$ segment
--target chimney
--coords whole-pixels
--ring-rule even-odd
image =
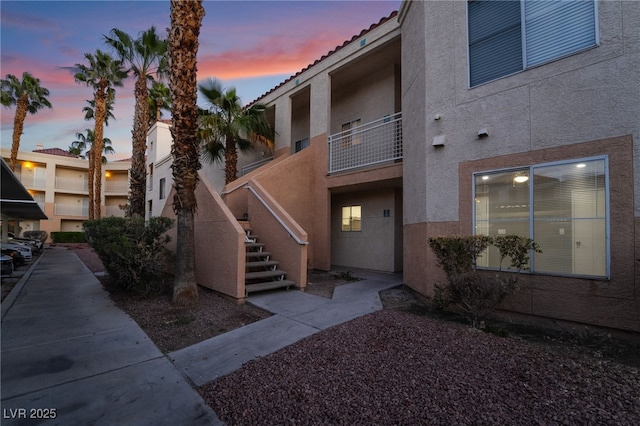
[[[36,144],[36,150],[43,150],[44,148],[43,144]]]

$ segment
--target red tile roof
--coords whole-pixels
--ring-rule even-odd
[[[46,149],[37,149],[32,151],[32,152],[37,153],[47,154],[73,158],[79,158],[78,156],[71,153],[65,150],[58,148],[50,148]]]
[[[338,51],[376,28],[392,19],[397,16],[398,12],[396,9],[388,17],[384,17],[377,23],[372,24],[368,29],[363,29],[359,34],[355,35],[349,40],[344,41],[343,44],[336,47],[332,50],[287,79],[281,83],[277,86],[265,93],[255,100],[248,104],[249,105],[253,104],[258,100],[271,93],[277,89],[301,74],[310,68]]]

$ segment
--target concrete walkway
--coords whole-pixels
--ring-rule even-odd
[[[250,297],[249,302],[273,313],[271,317],[164,356],[136,323],[113,304],[99,282],[71,250],[47,249],[2,303],[1,394],[3,425],[39,423],[29,415],[56,417],[42,424],[112,425],[117,424],[154,425],[163,424],[179,425],[222,424],[193,388],[234,371],[247,361],[273,352],[321,330],[382,308],[377,291],[402,283],[401,275],[358,272],[365,280],[337,287],[332,300],[296,291],[267,293]]]

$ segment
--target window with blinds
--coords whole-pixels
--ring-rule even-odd
[[[469,78],[471,87],[509,75],[580,51],[597,44],[596,17],[596,2],[592,0],[515,0],[505,1],[475,0],[468,2],[468,41],[470,72]]]
[[[606,156],[571,161],[538,165],[522,168],[478,173],[474,174],[474,225],[476,234],[493,236],[514,234],[531,238],[540,245],[543,253],[535,253],[529,265],[532,272],[571,276],[609,277],[608,219],[608,169]],[[491,249],[482,254],[477,263],[478,267],[500,268],[500,258],[497,250]],[[508,266],[508,259],[501,267]]]

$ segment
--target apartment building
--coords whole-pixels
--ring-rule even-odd
[[[59,231],[82,231],[82,222],[88,219],[88,160],[82,159],[59,148],[40,149],[31,152],[19,151],[14,174],[37,203],[48,218],[44,220],[25,220],[12,223],[18,233],[30,230],[43,230],[49,233]],[[127,203],[129,187],[128,171],[131,164],[128,160],[103,163],[102,190],[102,216],[124,216],[124,211],[119,207]],[[0,154],[8,162],[11,150],[2,148]]]
[[[430,236],[458,234],[519,234],[537,240],[544,253],[534,255],[520,291],[503,302],[502,312],[514,318],[521,316],[541,321],[562,320],[640,332],[640,139],[640,36],[635,23],[640,21],[640,3],[623,1],[529,1],[495,2],[478,0],[467,2],[404,1],[400,9],[328,53],[256,100],[269,106],[268,114],[276,130],[274,157],[256,164],[248,173],[220,189],[206,174],[217,174],[205,168],[197,193],[199,205],[196,218],[197,282],[238,299],[253,291],[250,248],[253,234],[287,276],[274,274],[275,280],[305,288],[307,268],[327,270],[334,266],[403,273],[406,284],[426,297],[433,296],[435,283],[446,280],[427,244]],[[487,252],[478,266],[489,271],[498,267],[495,253]],[[173,216],[169,202],[161,214]]]
[[[453,234],[516,234],[534,238],[544,252],[531,257],[531,272],[523,278],[522,288],[501,306],[507,311],[539,317],[549,326],[549,318],[640,331],[640,78],[640,33],[635,23],[640,21],[640,3],[623,1],[526,1],[516,2],[404,2],[399,15],[402,29],[403,135],[405,149],[403,183],[405,206],[404,278],[407,284],[424,295],[433,295],[434,284],[445,279],[425,245],[429,236]],[[496,252],[484,255],[479,266],[491,270],[498,266]]]

